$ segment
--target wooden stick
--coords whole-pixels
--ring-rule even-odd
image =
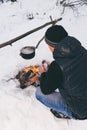
[[[62,18],[58,18],[60,19],[57,19],[53,21],[47,23],[34,29],[23,34],[19,36],[8,41],[1,44],[0,43],[0,48],[4,47],[8,45],[12,45],[12,43],[16,42],[16,41],[21,39],[27,36],[28,35],[29,35],[47,26],[51,24],[55,24],[59,21],[63,19]]]

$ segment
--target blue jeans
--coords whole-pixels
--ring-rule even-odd
[[[71,118],[75,119],[76,118],[72,116],[72,112],[71,111],[68,107],[65,101],[62,96],[61,96],[59,92],[53,92],[52,94],[44,95],[41,91],[40,87],[38,87],[36,91],[36,98],[46,106],[50,108],[51,109],[55,110],[56,112],[61,113]]]

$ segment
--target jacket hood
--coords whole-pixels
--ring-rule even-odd
[[[82,47],[81,48],[81,44],[76,38],[69,36],[66,37],[61,41],[57,44],[54,50],[53,55],[54,58],[60,58],[58,57],[64,58],[62,57],[66,58],[65,57],[67,58],[74,57],[79,53],[80,53],[80,51]]]

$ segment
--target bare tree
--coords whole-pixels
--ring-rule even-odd
[[[11,1],[12,2],[16,2],[18,0],[0,0],[0,2],[4,3],[5,2]]]
[[[64,13],[66,7],[68,7],[72,9],[73,11],[80,6],[87,5],[87,0],[57,0],[56,5],[59,6],[57,5],[62,5],[63,7],[63,12],[61,13]]]
[[[0,0],[3,4],[5,2],[2,0]]]
[[[18,0],[11,0],[11,2],[16,2]]]

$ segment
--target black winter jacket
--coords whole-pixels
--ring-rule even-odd
[[[41,77],[41,84],[40,84],[42,92],[45,94],[49,94],[53,92],[56,88],[58,88],[62,96],[65,100],[68,106],[71,110],[74,116],[78,119],[87,119],[87,50],[83,47],[82,47],[80,42],[76,39],[73,37],[67,36],[67,37],[63,39],[60,43],[57,44],[53,53],[53,58],[54,56],[55,61],[52,62],[50,66],[48,71],[47,72],[42,74]]]

